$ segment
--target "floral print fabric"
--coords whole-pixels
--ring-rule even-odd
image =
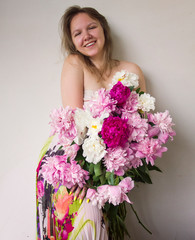
[[[69,194],[65,186],[59,183],[55,183],[55,185],[48,183],[44,178],[44,165],[47,164],[47,159],[51,159],[52,157],[61,156],[64,154],[64,150],[57,144],[56,145],[55,135],[54,137],[50,137],[44,146],[41,152],[40,161],[37,169],[36,186],[37,192],[36,196],[37,210],[37,240],[79,240],[83,239],[88,240],[106,240],[108,239],[106,227],[104,222],[104,218],[101,210],[99,210],[97,206],[92,206],[91,202],[87,203],[85,199],[81,205],[78,200],[74,201],[73,198],[74,198],[73,194]],[[54,174],[58,174],[57,170]]]

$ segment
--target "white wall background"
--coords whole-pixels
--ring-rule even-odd
[[[60,77],[63,58],[60,52],[60,40],[58,32],[58,21],[67,7],[75,4],[94,7],[107,17],[113,32],[115,47],[115,55],[120,59],[124,59],[135,62],[142,68],[146,78],[148,91],[157,99],[157,110],[162,111],[169,109],[176,125],[177,136],[174,141],[168,144],[169,151],[162,158],[157,160],[157,165],[163,170],[163,174],[159,173],[152,173],[153,186],[140,184],[135,188],[130,197],[139,215],[152,232],[152,236],[145,232],[137,222],[132,212],[128,212],[127,223],[133,240],[188,240],[195,239],[195,210],[194,206],[195,198],[195,178],[194,174],[195,164],[195,135],[194,123],[195,119],[194,106],[195,101],[194,92],[195,85],[194,56],[194,43],[195,1],[191,0],[98,0],[56,0],[16,0],[0,1],[0,83],[1,127],[0,136],[1,156],[0,179],[0,204],[1,208],[0,229],[0,239],[7,240],[35,240],[35,171],[40,150],[49,133],[49,111],[61,104],[60,89]]]

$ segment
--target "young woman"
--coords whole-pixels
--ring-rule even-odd
[[[86,101],[89,100],[96,90],[103,88],[108,89],[112,79],[116,72],[123,70],[137,74],[139,77],[140,88],[145,91],[145,81],[141,70],[136,64],[129,62],[116,60],[112,58],[112,43],[109,26],[104,16],[100,15],[94,8],[82,8],[74,6],[67,9],[61,20],[62,32],[62,45],[68,54],[64,62],[61,78],[61,86],[62,102],[64,107],[69,106],[73,108],[82,108]],[[69,195],[62,185],[59,192],[56,188],[54,192],[49,185],[45,183],[41,173],[43,161],[41,161],[37,170],[37,191],[39,196],[37,198],[37,239],[72,239],[99,240],[108,239],[107,228],[102,213],[97,207],[93,206],[85,200],[86,186],[82,189],[77,186],[72,187]],[[64,208],[70,206],[71,201],[70,198],[72,194],[74,197],[75,203],[75,207],[71,216],[66,216]],[[51,146],[45,148],[50,150],[44,155],[45,151],[42,155],[42,160],[51,153]],[[56,203],[56,196],[57,190],[61,195],[61,202]]]

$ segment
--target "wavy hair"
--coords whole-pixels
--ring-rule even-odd
[[[61,45],[63,52],[67,52],[69,54],[75,54],[79,55],[81,59],[84,63],[90,72],[95,73],[95,74],[98,78],[99,79],[103,79],[103,74],[108,70],[109,74],[111,72],[112,68],[112,67],[116,66],[118,61],[112,59],[112,55],[113,45],[110,30],[110,28],[106,19],[106,18],[93,8],[89,7],[85,7],[81,8],[80,6],[72,6],[67,9],[62,17],[60,22],[61,26]],[[77,51],[73,43],[71,33],[70,25],[73,18],[75,16],[80,13],[84,13],[88,14],[91,18],[96,20],[100,23],[103,30],[105,39],[104,50],[104,61],[105,63],[103,68],[102,69],[98,69],[93,63],[88,56],[86,56]]]

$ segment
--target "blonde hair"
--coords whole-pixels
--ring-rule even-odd
[[[93,8],[87,7],[82,8],[78,6],[73,6],[69,8],[65,11],[65,12],[61,19],[61,44],[63,52],[64,50],[69,54],[75,54],[79,55],[81,59],[84,63],[90,72],[95,73],[98,79],[103,79],[103,74],[108,70],[109,74],[111,72],[112,68],[113,67],[117,65],[118,61],[112,59],[112,53],[113,47],[112,40],[110,32],[110,28],[106,19],[106,18]],[[104,61],[105,63],[103,68],[102,69],[98,69],[93,63],[90,59],[90,58],[78,52],[73,43],[71,34],[70,25],[73,18],[75,16],[80,13],[84,13],[88,14],[91,18],[96,20],[100,23],[104,33],[105,38],[104,51]]]

